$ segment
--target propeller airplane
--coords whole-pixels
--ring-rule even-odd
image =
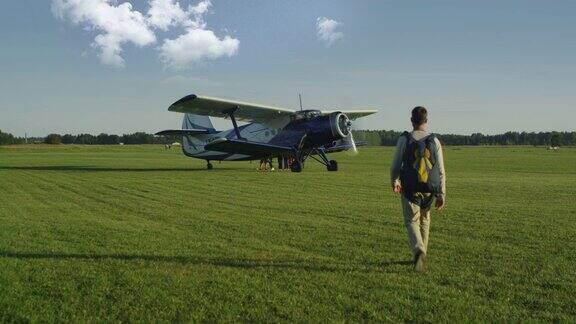
[[[169,107],[169,111],[184,113],[182,129],[165,130],[155,134],[183,136],[182,150],[185,156],[206,160],[208,169],[213,169],[211,161],[245,161],[280,156],[291,156],[294,162],[290,166],[292,172],[301,172],[305,161],[311,158],[326,166],[328,171],[338,171],[337,161],[328,159],[326,153],[351,150],[356,152],[356,146],[352,133],[352,120],[376,113],[378,110],[357,110],[353,111],[333,110],[328,111],[314,110],[304,110],[296,111],[280,108],[191,94],[175,102]],[[231,120],[233,128],[225,131],[216,131],[209,117],[223,117]],[[238,121],[247,122],[243,125],[238,126]]]

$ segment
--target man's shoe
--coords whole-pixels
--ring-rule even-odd
[[[423,251],[419,251],[415,256],[414,269],[415,272],[420,273],[424,272],[424,266],[426,255]]]

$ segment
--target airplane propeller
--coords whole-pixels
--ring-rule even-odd
[[[355,141],[353,137],[353,134],[354,133],[350,132],[348,140],[352,148],[351,149],[347,151],[350,155],[357,155],[358,153],[357,147]]]
[[[356,144],[353,137],[352,126],[352,122],[349,120],[347,123],[348,132],[348,136],[343,140],[352,148],[348,150],[345,152],[349,155],[353,156],[358,154],[358,152]]]

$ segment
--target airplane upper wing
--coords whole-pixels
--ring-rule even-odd
[[[196,95],[192,94],[181,99],[170,106],[168,110],[170,111],[217,117],[228,117],[230,110],[235,109],[234,116],[237,120],[249,122],[268,123],[280,117],[289,117],[293,115],[294,111],[281,108],[228,100]]]
[[[272,124],[279,120],[289,120],[296,112],[288,109],[256,104],[191,94],[177,101],[170,106],[169,111],[216,117],[229,117],[230,111],[234,110],[234,116],[237,120],[249,122],[254,122],[266,124]],[[356,110],[352,111],[338,110],[333,110],[329,111],[322,111],[322,114],[328,114],[339,111],[344,113],[352,120],[379,112],[376,110]]]
[[[326,111],[322,111],[322,114],[329,114],[335,112],[341,112],[348,116],[350,120],[354,120],[362,117],[377,113],[379,111],[377,110],[368,110],[364,109],[366,110],[338,110]]]

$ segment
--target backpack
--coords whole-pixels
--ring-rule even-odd
[[[437,164],[437,145],[435,141],[436,137],[434,134],[430,134],[426,137],[418,141],[413,138],[409,132],[402,133],[406,138],[406,142],[400,175],[400,179],[402,186],[402,190],[408,198],[412,196],[416,193],[432,193],[432,197],[439,192],[441,185],[439,168]]]

